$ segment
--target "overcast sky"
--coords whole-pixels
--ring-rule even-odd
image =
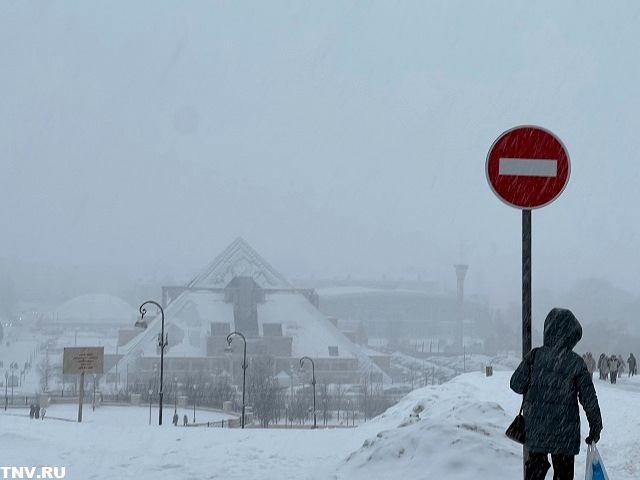
[[[78,2],[1,2],[0,7],[0,256],[61,265],[107,267],[145,275],[192,275],[240,235],[287,277],[420,277],[455,284],[453,263],[469,262],[467,292],[519,299],[521,259],[521,212],[500,202],[486,183],[485,162],[488,149],[501,132],[520,124],[536,124],[553,131],[566,144],[571,160],[571,179],[557,201],[533,213],[533,287],[565,288],[586,277],[603,277],[640,294],[637,271],[639,231],[640,73],[640,6],[638,2],[423,1],[362,1]]]

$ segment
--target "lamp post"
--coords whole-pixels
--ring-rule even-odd
[[[119,358],[118,349],[119,345],[117,343],[116,346],[116,357],[115,372],[115,376],[116,392],[118,392],[118,368]]]
[[[246,338],[240,332],[234,331],[227,336],[227,342],[228,344],[224,351],[227,353],[232,353],[233,351],[231,347],[232,337],[235,335],[240,337],[243,341],[244,346],[243,353],[243,361],[242,365],[243,373],[242,401],[242,409],[241,424],[241,428],[244,429],[245,423],[245,396],[246,374],[247,365],[246,354]]]
[[[148,392],[149,394],[149,402],[150,406],[149,411],[149,425],[151,425],[151,421],[152,403],[152,396],[153,390],[150,388]]]
[[[193,387],[194,396],[193,397],[193,408],[194,406],[193,415],[193,422],[195,425],[196,419],[196,398],[197,388],[197,384],[194,384]]]
[[[8,372],[5,372],[5,411],[7,410],[8,400]]]
[[[93,397],[92,410],[95,411],[96,393],[96,375],[94,372],[93,377]]]
[[[313,416],[314,422],[313,426],[314,430],[317,426],[316,421],[316,388],[315,369],[314,362],[309,356],[305,356],[300,359],[300,369],[303,370],[304,360],[308,359],[312,366],[312,376],[313,398]]]
[[[141,316],[140,321],[135,323],[142,323],[142,320],[147,311],[144,307],[147,304],[155,305],[160,311],[161,315],[161,332],[158,336],[158,345],[160,348],[161,359],[160,364],[160,374],[159,397],[159,425],[162,426],[163,400],[163,378],[164,356],[164,350],[168,343],[168,334],[165,335],[165,330],[164,328],[165,324],[164,311],[160,304],[154,301],[150,300],[143,303],[139,308]]]
[[[178,384],[178,377],[176,376],[174,376],[174,390],[175,388],[174,397],[174,412],[177,411],[177,402]]]
[[[291,407],[290,422],[292,428],[293,419],[294,401],[294,370],[293,365],[290,365],[290,377],[291,383],[290,381],[291,391]]]

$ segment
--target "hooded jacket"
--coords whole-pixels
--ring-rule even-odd
[[[601,414],[592,378],[582,357],[572,350],[582,337],[582,327],[570,310],[555,308],[550,311],[545,320],[543,346],[535,349],[535,357],[532,371],[531,366],[533,351],[528,353],[512,375],[510,383],[511,390],[519,394],[526,392],[523,410],[526,433],[526,445],[529,451],[536,452],[575,455],[579,453],[580,445],[580,420],[578,402],[584,407],[591,433],[600,433],[602,426]]]

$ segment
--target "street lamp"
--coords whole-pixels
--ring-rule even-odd
[[[175,388],[174,397],[174,412],[178,411],[177,410],[177,402],[178,384],[178,377],[176,376],[174,376],[174,390]]]
[[[160,304],[154,301],[150,300],[143,303],[139,308],[141,316],[140,320],[137,324],[143,324],[143,318],[147,311],[144,307],[147,304],[155,305],[160,311],[161,315],[161,332],[158,336],[158,345],[160,349],[161,356],[160,369],[159,404],[159,425],[162,426],[163,400],[163,378],[164,356],[164,350],[168,343],[168,334],[165,335],[164,322],[164,311]]]
[[[7,410],[8,398],[8,372],[5,372],[5,411]]]
[[[193,384],[194,399],[193,404],[194,408],[193,415],[193,422],[195,425],[196,419],[196,398],[197,388],[197,384]]]
[[[96,375],[94,372],[93,377],[93,399],[92,410],[95,411],[96,393]]]
[[[315,429],[317,427],[316,420],[316,388],[315,369],[314,362],[309,356],[305,356],[300,359],[300,369],[303,370],[304,361],[305,359],[309,360],[312,366],[312,376],[313,398],[313,415],[314,423],[313,428]]]
[[[240,337],[243,341],[244,346],[243,355],[243,361],[242,365],[243,373],[242,404],[241,428],[244,429],[245,423],[245,395],[246,373],[247,364],[246,355],[246,339],[243,334],[236,331],[234,331],[227,336],[227,347],[223,350],[227,353],[232,353],[233,351],[231,347],[232,337],[235,335]]]
[[[152,402],[152,396],[153,390],[150,388],[148,392],[149,394],[149,402],[150,406],[149,413],[149,425],[151,425],[151,420]]]

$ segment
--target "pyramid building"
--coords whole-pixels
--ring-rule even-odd
[[[227,349],[227,336],[233,332],[239,332],[245,337],[249,368],[253,357],[268,356],[274,359],[274,375],[298,367],[300,357],[307,356],[314,360],[316,376],[319,383],[359,383],[362,373],[374,373],[379,377],[385,375],[356,344],[351,341],[317,309],[318,297],[313,289],[296,289],[241,238],[237,238],[195,278],[186,286],[167,286],[162,288],[162,300],[168,344],[164,356],[165,381],[197,374],[209,378],[230,371],[235,375],[240,371],[243,352],[243,341],[238,337],[233,337],[233,352],[230,357]],[[155,312],[152,306],[146,315],[144,328],[121,330],[119,336],[119,359],[110,372],[111,379],[119,367],[121,381],[123,372],[127,372],[127,384],[137,383],[144,384],[157,377],[160,363],[158,339],[161,329],[161,315],[149,316]]]

